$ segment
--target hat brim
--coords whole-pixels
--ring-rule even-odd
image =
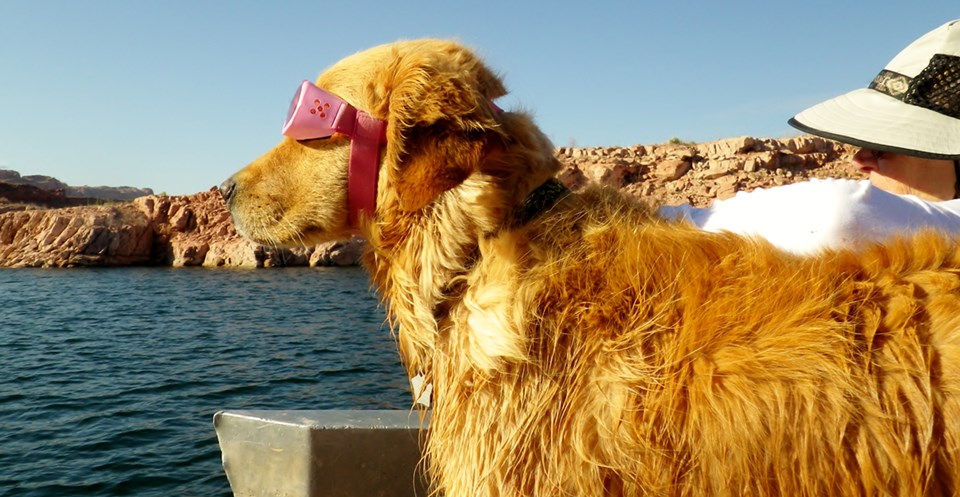
[[[924,108],[908,104],[873,89],[859,89],[808,108],[788,121],[790,125],[804,132],[849,144],[877,150],[933,159],[960,159],[960,120]]]

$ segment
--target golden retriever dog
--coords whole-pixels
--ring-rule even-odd
[[[492,101],[506,93],[501,80],[472,52],[453,41],[421,40],[382,45],[345,58],[320,75],[315,85],[382,127],[368,134],[367,148],[374,151],[375,207],[351,208],[351,182],[364,182],[350,167],[359,135],[341,129],[318,138],[286,139],[220,186],[240,230],[255,241],[272,244],[307,244],[362,234],[370,244],[364,262],[385,304],[408,374],[422,374],[435,388],[424,457],[434,490],[448,497],[509,496],[768,496],[953,496],[960,492],[960,256],[954,242],[929,233],[856,252],[829,252],[809,259],[786,255],[762,240],[703,232],[683,222],[660,219],[653,207],[600,186],[570,193],[552,178],[561,169],[550,142],[525,113],[500,110]],[[327,109],[319,97],[312,111]]]

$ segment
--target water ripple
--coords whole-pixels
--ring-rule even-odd
[[[6,380],[0,383],[0,496],[229,496],[211,416],[220,409],[259,409],[408,408],[410,398],[394,344],[364,273],[359,269],[205,270],[201,269],[0,270],[0,374]]]

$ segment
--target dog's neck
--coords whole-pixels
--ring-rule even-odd
[[[457,187],[441,196],[430,206],[417,212],[404,212],[386,203],[380,206],[378,223],[368,224],[364,234],[372,247],[365,261],[390,311],[391,324],[398,332],[398,343],[410,374],[429,372],[440,321],[444,320],[449,304],[459,298],[456,282],[468,277],[481,255],[480,241],[518,229],[569,193],[554,177],[561,167],[554,154],[554,147],[525,114],[505,113],[499,116],[502,134],[492,140],[480,170]]]

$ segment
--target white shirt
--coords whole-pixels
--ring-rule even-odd
[[[808,255],[829,248],[855,248],[865,243],[884,241],[896,235],[914,232],[931,227],[960,235],[960,200],[937,202],[926,201],[915,196],[892,194],[873,186],[868,180],[813,179],[805,182],[746,192],[740,192],[730,199],[716,201],[708,208],[694,208],[688,205],[662,207],[659,212],[666,217],[685,218],[706,231],[715,232],[725,231],[763,237],[781,249],[795,254]]]

